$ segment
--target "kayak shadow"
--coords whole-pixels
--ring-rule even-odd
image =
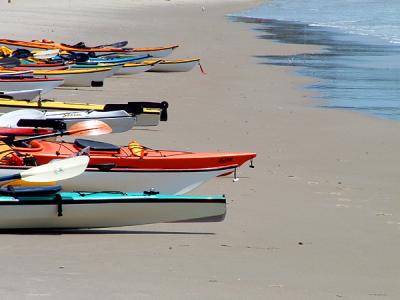
[[[199,232],[177,231],[164,231],[138,230],[104,229],[64,229],[60,230],[52,229],[47,230],[37,229],[17,229],[13,230],[0,230],[0,235],[215,235],[215,233],[205,232]]]
[[[73,91],[80,90],[78,91],[90,92],[94,92],[105,91],[103,90],[98,88],[94,89],[90,87],[76,87],[70,86],[72,87],[58,87],[54,89],[56,90],[60,90]]]

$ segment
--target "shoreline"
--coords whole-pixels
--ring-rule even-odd
[[[311,24],[295,21],[285,21],[270,19],[264,19],[248,16],[239,15],[231,17],[236,21],[256,25],[260,38],[273,41],[274,43],[289,44],[299,46],[305,46],[306,50],[300,53],[287,53],[269,54],[258,56],[262,64],[269,65],[295,67],[295,75],[313,79],[312,83],[305,86],[306,89],[317,95],[318,107],[351,111],[380,119],[400,121],[399,108],[396,101],[397,97],[396,79],[397,69],[395,65],[391,67],[392,60],[400,55],[399,47],[381,38],[354,34],[336,28],[310,25]],[[316,51],[307,50],[307,46],[316,48]]]
[[[128,295],[144,299],[233,299],[335,299],[339,297],[351,299],[367,299],[382,295],[394,300],[399,293],[397,281],[400,264],[397,259],[400,215],[397,198],[399,193],[397,160],[400,144],[395,138],[400,125],[395,122],[376,119],[346,111],[335,111],[314,107],[310,92],[301,87],[309,79],[295,76],[291,67],[268,66],[257,63],[256,55],[302,52],[307,48],[259,39],[251,25],[228,21],[225,14],[250,6],[259,1],[218,2],[202,10],[202,4],[180,1],[153,1],[161,6],[131,6],[125,10],[109,11],[108,1],[100,1],[93,12],[87,7],[74,6],[78,1],[62,2],[66,11],[59,11],[47,0],[39,3],[27,0],[24,7],[18,1],[11,12],[0,10],[0,16],[14,28],[12,37],[29,38],[34,31],[53,39],[71,40],[77,38],[90,42],[127,39],[140,46],[174,43],[181,44],[172,58],[200,56],[207,75],[203,76],[198,70],[180,74],[140,74],[129,79],[110,78],[101,89],[60,89],[48,95],[61,100],[75,100],[91,102],[159,101],[166,100],[170,103],[169,120],[153,130],[141,130],[97,138],[122,145],[134,139],[152,148],[177,149],[195,151],[256,151],[255,169],[239,168],[240,181],[234,184],[231,178],[218,178],[198,188],[193,194],[226,194],[229,202],[226,220],[222,223],[200,224],[163,224],[65,233],[1,235],[0,262],[3,267],[0,288],[5,298],[27,298],[39,295],[62,299],[125,299]],[[11,18],[28,13],[37,18],[45,7],[47,12],[45,19],[25,20],[20,24]],[[94,23],[101,15],[103,23]]]

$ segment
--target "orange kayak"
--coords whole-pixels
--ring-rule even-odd
[[[145,147],[134,141],[127,146],[119,146],[106,143],[83,139],[76,139],[74,143],[37,140],[30,142],[30,147],[12,147],[17,153],[30,154],[35,158],[38,164],[43,164],[47,163],[53,159],[58,159],[73,156],[85,148],[90,147],[89,155],[90,159],[89,166],[95,167],[118,168],[153,169],[167,169],[171,170],[186,169],[191,169],[218,168],[235,165],[237,167],[256,157],[256,153],[246,152],[209,153],[203,152],[191,152],[168,150],[156,150]]]
[[[153,57],[165,57],[171,54],[174,49],[178,47],[178,45],[165,46],[161,47],[137,48],[126,48],[104,47],[76,47],[62,43],[57,43],[53,41],[49,40],[31,41],[32,42],[15,40],[5,39],[0,39],[0,46],[6,46],[10,48],[24,48],[29,50],[58,49],[63,51],[78,52],[90,52],[103,54],[114,53],[119,53],[139,55],[149,55]]]
[[[154,191],[171,194],[184,194],[194,189],[207,181],[219,176],[227,175],[234,172],[236,180],[236,169],[245,162],[256,157],[256,153],[199,153],[165,150],[153,150],[142,146],[135,142],[131,142],[126,148],[106,143],[77,139],[74,143],[56,142],[37,140],[31,141],[29,147],[9,147],[5,142],[0,149],[0,176],[7,176],[28,168],[33,165],[48,163],[52,159],[68,157],[80,151],[89,153],[90,159],[90,164],[84,173],[79,176],[63,181],[63,187],[65,191],[89,190],[94,191]],[[21,182],[20,185],[26,185],[26,182]]]

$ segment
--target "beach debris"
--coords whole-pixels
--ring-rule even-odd
[[[298,244],[299,245],[301,246],[306,245],[312,245],[312,242],[309,242],[299,241]]]
[[[231,246],[226,244],[222,244],[219,246],[224,247],[233,247]]]
[[[219,282],[217,280],[213,279],[209,280],[208,282],[214,283]]]
[[[385,293],[381,293],[377,292],[379,293],[370,293],[367,295],[372,296],[385,297],[388,295]]]
[[[392,216],[392,214],[390,213],[386,213],[380,212],[375,214],[377,215],[375,216]]]

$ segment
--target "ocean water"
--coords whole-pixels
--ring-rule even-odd
[[[318,92],[319,98],[326,100],[321,102],[321,106],[332,108],[341,108],[359,111],[379,117],[400,120],[400,0],[335,0],[331,1],[313,0],[272,0],[254,9],[231,16],[232,20],[250,23],[254,23],[254,29],[258,31],[260,38],[269,39],[284,43],[309,44],[321,46],[321,52],[316,54],[304,53],[292,56],[272,56],[267,54],[259,57],[261,63],[288,66],[297,66],[298,73],[318,79],[307,87]]]

